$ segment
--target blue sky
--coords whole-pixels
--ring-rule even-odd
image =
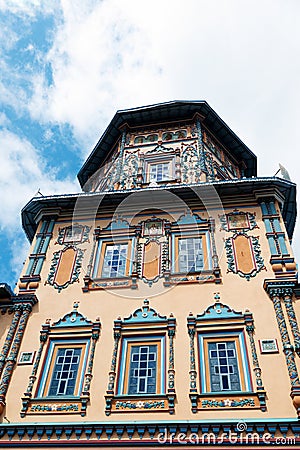
[[[45,195],[80,191],[76,176],[81,166],[106,127],[116,110],[177,99],[206,100],[258,157],[259,176],[275,175],[279,162],[286,167],[293,181],[300,182],[298,136],[300,113],[300,32],[298,24],[300,4],[297,0],[191,0],[155,0],[149,1],[132,0],[0,0],[0,158],[1,163],[0,192],[1,209],[0,220],[0,280],[15,285],[28,249],[28,244],[20,225],[20,209],[40,190]],[[293,247],[299,253],[300,232],[297,224]]]

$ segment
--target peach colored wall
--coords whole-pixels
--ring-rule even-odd
[[[59,292],[48,284],[44,284],[48,275],[53,253],[64,247],[55,244],[58,228],[71,224],[66,221],[57,223],[48,250],[41,274],[41,282],[36,294],[39,300],[30,316],[20,351],[37,351],[39,347],[39,335],[42,324],[49,318],[54,322],[72,310],[74,301],[80,301],[79,312],[94,322],[99,315],[102,325],[100,338],[96,346],[91,393],[91,400],[84,418],[79,415],[55,415],[51,414],[29,415],[20,420],[21,398],[26,390],[33,365],[16,366],[8,393],[4,415],[12,422],[69,421],[80,422],[84,421],[165,420],[184,420],[237,419],[255,418],[259,419],[276,418],[296,418],[296,413],[289,396],[290,390],[290,382],[272,302],[263,289],[264,279],[275,277],[269,262],[270,254],[260,208],[256,206],[246,206],[240,211],[255,212],[259,228],[249,231],[248,235],[259,236],[262,254],[266,268],[248,281],[236,274],[227,273],[227,261],[223,239],[231,235],[220,230],[220,223],[216,223],[216,234],[222,278],[222,284],[217,285],[212,283],[181,285],[171,288],[164,288],[161,280],[151,287],[139,280],[137,290],[123,289],[110,291],[102,290],[82,293],[83,280],[92,248],[93,228],[90,232],[90,241],[80,245],[85,251],[79,283],[75,283]],[[192,414],[189,396],[189,340],[187,330],[187,317],[191,311],[195,315],[202,313],[206,308],[214,303],[215,292],[220,292],[221,302],[238,311],[250,310],[253,314],[255,327],[255,339],[263,381],[267,394],[267,411],[253,410],[209,410]],[[148,412],[112,413],[108,418],[105,414],[105,401],[104,396],[106,392],[113,348],[113,322],[118,316],[122,318],[127,317],[136,309],[141,306],[144,298],[148,298],[151,306],[161,314],[169,316],[172,311],[177,321],[175,343],[175,385],[177,397],[174,416],[164,412]],[[276,338],[280,349],[279,354],[260,354],[258,340]],[[1,336],[0,345],[2,346],[9,323],[6,318]],[[253,384],[254,378],[249,342],[247,341]],[[83,224],[91,225],[88,221],[84,220]],[[101,220],[101,228],[106,225]],[[300,312],[297,303],[295,308]]]

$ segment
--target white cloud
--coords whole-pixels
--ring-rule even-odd
[[[68,179],[64,181],[58,181],[55,176],[55,173],[47,168],[45,162],[31,143],[4,129],[0,131],[1,176],[0,181],[0,198],[1,204],[0,227],[6,231],[15,230],[19,225],[19,217],[21,208],[37,193],[39,188],[44,195],[51,195],[56,193],[75,192],[79,191],[78,184]]]
[[[46,55],[39,54],[39,61],[52,69],[53,83],[49,86],[43,70],[33,73],[12,73],[13,85],[0,85],[0,97],[19,111],[29,109],[33,118],[44,123],[69,124],[81,146],[84,157],[88,154],[116,110],[176,99],[205,99],[258,157],[259,175],[274,175],[280,162],[287,168],[293,181],[300,183],[298,141],[300,91],[298,87],[300,75],[300,29],[298,25],[300,3],[292,0],[250,0],[210,0],[173,0],[171,7],[169,0],[153,0],[149,2],[138,0],[63,0],[54,2],[50,0],[0,0],[0,9],[33,18],[39,13],[55,15],[57,28],[53,30],[53,45]],[[27,77],[33,88],[32,97],[20,87],[21,77]],[[5,47],[12,48],[18,36],[5,31]],[[68,192],[68,185],[60,185],[61,192]],[[11,69],[5,65],[2,72],[9,74]],[[54,176],[48,190],[56,186]],[[38,178],[43,178],[43,167]]]
[[[55,11],[55,9],[59,7],[59,0],[0,0],[0,11],[13,13],[13,14],[26,16],[30,17],[34,17],[37,13],[41,13],[48,14],[51,12]]]

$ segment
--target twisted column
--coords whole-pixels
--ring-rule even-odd
[[[11,347],[12,341],[14,337],[19,320],[22,313],[22,306],[20,305],[15,305],[13,308],[15,312],[9,329],[4,343],[0,357],[0,377],[1,377],[3,370],[9,351]]]
[[[299,378],[297,368],[295,362],[293,347],[291,344],[288,332],[286,323],[281,305],[280,296],[281,298],[282,293],[281,289],[277,288],[272,288],[269,290],[269,294],[273,302],[274,307],[278,326],[280,333],[283,346],[283,350],[285,355],[288,371],[292,387],[293,385],[299,385]]]
[[[32,311],[32,305],[28,304],[24,304],[26,305],[21,305],[22,309],[22,314],[19,321],[18,326],[10,351],[9,356],[7,357],[1,381],[0,386],[0,405],[5,406],[5,400],[8,388],[12,375],[14,367],[16,363],[18,354],[23,336],[30,312]]]
[[[292,296],[293,292],[291,288],[283,288],[282,290],[283,298],[288,317],[294,340],[294,346],[297,353],[298,355],[300,352],[300,334],[297,320],[293,305],[292,298]]]
[[[89,391],[91,382],[93,376],[92,374],[94,359],[95,351],[95,347],[100,335],[100,323],[98,318],[97,321],[92,331],[92,342],[91,347],[88,364],[87,371],[85,375],[85,382],[82,394],[87,395],[89,395]]]

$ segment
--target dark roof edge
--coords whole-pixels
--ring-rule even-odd
[[[159,112],[179,108],[183,110],[184,107],[191,118],[196,112],[197,107],[199,108],[199,113],[203,115],[206,114],[206,118],[213,117],[214,121],[218,123],[218,129],[225,128],[231,137],[248,156],[249,162],[251,159],[251,165],[248,170],[247,176],[257,176],[257,160],[256,156],[241,140],[205,100],[175,100],[171,101],[121,110],[117,111],[110,122],[80,170],[77,176],[82,188],[88,179],[93,175],[100,166],[101,161],[106,157],[102,155],[102,160],[99,156],[101,146],[105,147],[112,145],[112,136],[116,142],[120,134],[119,127],[123,124],[132,120],[140,118],[142,114],[147,115],[148,111]],[[150,118],[146,116],[145,121],[145,126]],[[158,115],[157,121],[162,120]],[[170,116],[170,120],[175,119]],[[183,119],[178,116],[178,120]],[[203,111],[200,111],[201,106]],[[153,121],[152,114],[151,121]]]
[[[230,188],[235,186],[241,188],[252,184],[253,190],[259,189],[260,185],[265,183],[264,190],[271,186],[276,187],[283,193],[285,200],[283,204],[282,214],[285,221],[289,238],[291,239],[293,234],[296,217],[296,186],[293,182],[276,177],[256,177],[254,178],[247,178],[214,182],[209,182],[190,185],[176,185],[167,187],[167,190],[178,191],[187,188],[196,188],[208,186],[213,186],[218,190]],[[99,197],[110,197],[110,201],[120,196],[124,197],[130,194],[144,191],[144,189],[130,189],[132,190],[70,194],[58,195],[43,197],[34,197],[25,205],[21,212],[22,218],[22,225],[28,239],[31,243],[37,228],[37,224],[35,220],[41,210],[47,208],[74,208],[77,200],[83,198],[97,199]],[[147,188],[147,191],[154,190],[161,190],[166,188],[160,187]]]

